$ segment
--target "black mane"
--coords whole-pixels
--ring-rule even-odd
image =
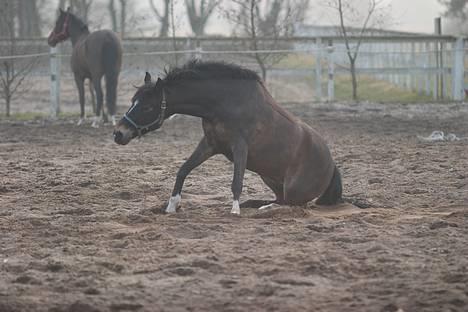
[[[88,25],[80,18],[76,15],[72,13],[68,12],[69,15],[71,19],[80,30],[84,30],[88,32],[89,32]]]
[[[184,79],[197,80],[221,79],[255,80],[261,82],[261,79],[256,72],[253,71],[234,64],[222,62],[209,61],[191,60],[181,67],[173,68],[166,72],[165,81],[172,81]]]

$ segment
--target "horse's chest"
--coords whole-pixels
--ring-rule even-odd
[[[88,66],[85,52],[85,47],[86,46],[82,45],[74,49],[72,53],[71,59],[70,59],[72,71],[77,75],[84,78],[91,78],[90,75],[91,75],[89,66]]]
[[[204,132],[209,144],[219,151],[224,154],[231,154],[231,148],[232,144],[239,135],[232,130],[227,127],[222,123],[210,122],[203,122],[203,128]]]

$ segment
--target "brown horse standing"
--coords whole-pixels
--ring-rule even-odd
[[[80,109],[80,119],[78,124],[82,123],[85,116],[85,102],[84,79],[90,79],[93,85],[96,95],[96,116],[93,122],[93,126],[97,127],[102,117],[103,107],[103,93],[101,85],[103,75],[106,80],[106,103],[108,114],[111,114],[112,122],[115,126],[116,101],[118,78],[120,72],[122,59],[122,49],[120,41],[114,32],[107,30],[101,30],[90,33],[86,24],[68,10],[64,11],[60,8],[60,13],[55,26],[48,38],[48,44],[53,47],[59,43],[70,38],[72,43],[73,49],[71,60],[71,66],[79,93]]]
[[[240,214],[240,206],[259,207],[273,202],[281,204],[300,205],[318,198],[316,204],[331,205],[342,201],[342,186],[340,174],[325,142],[316,131],[294,117],[275,102],[256,73],[238,66],[214,62],[202,62],[192,61],[181,68],[177,68],[168,73],[165,78],[154,83],[147,72],[145,79],[145,84],[138,89],[132,100],[132,106],[120,121],[114,131],[115,142],[124,145],[129,143],[131,139],[161,127],[165,119],[174,114],[186,114],[202,118],[204,136],[196,149],[178,171],[174,189],[165,212],[175,212],[181,198],[180,196],[185,177],[195,168],[215,154],[223,154],[234,163],[234,173],[232,185],[233,201],[231,213]],[[248,201],[239,206],[239,200],[242,189],[245,168],[258,173],[266,184],[272,189],[276,196],[276,201],[253,200]]]

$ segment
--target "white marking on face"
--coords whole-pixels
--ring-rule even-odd
[[[166,209],[166,213],[175,213],[179,203],[180,203],[181,199],[181,197],[179,193],[178,195],[174,196],[171,197],[169,201],[168,205]]]
[[[137,99],[136,99],[131,107],[128,111],[127,114],[131,114],[130,113],[138,104],[139,100]]]
[[[231,211],[232,214],[240,215],[240,208],[238,200],[234,200],[233,203]]]
[[[271,204],[265,205],[262,206],[257,209],[259,210],[266,210],[271,208],[275,205],[272,203]]]

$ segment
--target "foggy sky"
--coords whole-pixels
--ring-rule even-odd
[[[391,6],[391,22],[384,28],[396,30],[412,32],[433,33],[434,29],[434,17],[440,17],[445,8],[439,4],[437,0],[386,0]],[[323,5],[323,1],[319,0],[311,0],[311,5],[305,23],[327,25],[336,24],[336,16],[333,16]],[[210,20],[206,30],[207,34],[216,34],[229,35],[232,31],[232,27],[223,18],[220,13],[215,12]],[[147,25],[139,34],[150,36],[155,35],[157,32],[153,22],[154,15],[150,12],[147,1],[132,1],[131,3],[138,4],[138,12],[147,12],[145,18],[145,24]],[[190,30],[186,17],[184,5],[182,0],[176,1],[177,31],[178,36],[190,35]],[[105,21],[104,24],[96,24],[96,20],[101,20],[91,17],[91,29],[106,28],[110,28]],[[108,0],[102,1],[96,1],[100,7],[104,7]],[[58,0],[49,1],[50,7],[56,7]]]

